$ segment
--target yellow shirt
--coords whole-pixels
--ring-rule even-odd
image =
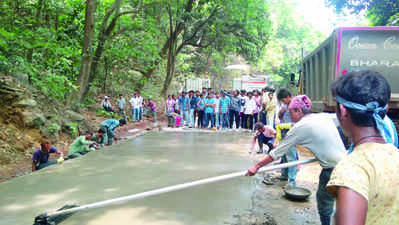
[[[338,163],[333,172],[327,188],[335,197],[336,195],[337,187],[341,186],[346,187],[360,194],[368,200],[368,210],[367,214],[366,225],[376,225],[399,224],[399,150],[392,144],[369,143],[362,144],[355,148],[353,152]]]

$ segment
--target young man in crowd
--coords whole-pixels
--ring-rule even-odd
[[[139,102],[140,102],[139,98],[137,93],[135,93],[132,97],[129,102],[130,102],[132,109],[132,121],[135,122],[139,121],[140,115],[140,107],[141,107]]]
[[[240,97],[239,95],[240,103],[240,107],[241,105],[240,112],[241,128],[244,129],[246,129],[247,125],[247,121],[245,121],[244,116],[244,112],[245,106],[247,102],[248,98],[246,94],[246,92],[245,90],[241,90]]]
[[[230,101],[229,110],[229,128],[232,129],[235,121],[236,130],[238,130],[240,125],[240,116],[239,116],[241,109],[241,104],[240,99],[238,95],[239,94],[239,90],[235,90],[237,91],[233,91],[233,94],[225,93],[227,92],[223,91],[224,94],[228,96]]]
[[[118,108],[118,112],[120,117],[126,120],[126,113],[125,109],[126,103],[125,99],[122,94],[119,94],[119,99],[117,100]]]
[[[113,119],[109,119],[104,121],[100,123],[100,129],[104,129],[102,130],[106,131],[106,135],[107,145],[112,145],[114,137],[115,137],[114,130],[118,127],[122,126],[126,124],[126,121],[122,119],[118,121],[118,120]],[[89,137],[88,141],[90,139]]]
[[[380,74],[374,71],[364,70],[365,71],[351,72],[340,77],[332,84],[332,91],[337,103],[337,116],[345,134],[349,136],[354,144],[353,152],[338,163],[333,172],[327,188],[337,198],[336,213],[336,225],[343,225],[362,224],[372,225],[399,224],[399,216],[398,212],[399,204],[398,187],[399,173],[399,150],[392,144],[386,141],[393,137],[384,137],[385,130],[389,129],[389,124],[383,119],[386,115],[386,106],[389,101],[391,93],[390,87],[386,79]]]
[[[59,154],[61,159],[63,157],[63,153],[50,145],[48,141],[44,140],[40,145],[41,147],[35,151],[34,151],[32,159],[32,172],[38,170],[42,169],[49,166],[56,164],[57,162],[58,161],[54,160],[49,161],[50,154],[53,153]]]
[[[143,100],[144,101],[143,97],[142,97],[140,92],[137,92],[138,103],[137,103],[139,107],[138,113],[138,117],[136,118],[139,123],[142,120],[143,116],[143,102],[144,104]]]
[[[208,93],[208,95],[206,99],[205,100],[205,128],[208,128],[209,122],[211,123],[210,128],[213,128],[215,125],[215,114],[214,116],[215,110],[215,101],[212,93]]]
[[[187,94],[183,91],[180,96],[178,102],[180,113],[182,120],[184,124],[184,125],[188,125],[189,116],[190,102],[188,96],[185,95]]]
[[[334,168],[341,159],[345,157],[346,152],[335,123],[336,118],[335,114],[320,113],[314,114],[310,113],[311,105],[311,100],[305,95],[293,97],[290,103],[289,108],[291,119],[295,124],[287,134],[280,144],[273,150],[265,158],[248,169],[247,175],[252,176],[262,167],[281,157],[289,151],[294,145],[301,145],[311,151],[315,156],[319,162],[322,169],[319,179],[318,189],[316,195],[318,211],[322,225],[330,225],[331,215],[333,211],[334,203],[334,197],[327,191],[326,186],[330,178],[332,172]]]
[[[230,101],[229,96],[228,98],[224,92],[221,93],[222,98],[220,98],[220,102],[219,103],[220,107],[219,112],[220,112],[221,126],[223,129],[227,129],[229,126],[229,115]]]
[[[277,96],[277,100],[282,103],[281,108],[279,112],[279,118],[281,123],[284,124],[290,123],[293,124],[288,107],[291,101],[292,97],[292,96],[291,92],[287,89],[283,88],[278,91]],[[283,168],[281,171],[281,176],[278,178],[281,180],[288,180],[290,186],[296,186],[296,182],[297,166],[293,166],[295,167]],[[281,159],[281,163],[285,163],[294,161],[298,159],[297,151],[295,145],[288,150],[286,154],[283,155]],[[281,132],[281,136],[283,140],[285,137],[289,130],[290,129],[282,129]]]
[[[215,104],[215,126],[218,130],[221,126],[221,117],[219,111],[220,113],[220,96],[217,92],[214,96]]]
[[[197,102],[196,98],[198,98],[194,95],[194,91],[192,90],[190,90],[189,93],[189,100],[190,104],[189,115],[189,125],[188,123],[189,128],[195,127],[195,115],[194,113],[196,108]]]
[[[200,98],[200,92],[198,91],[196,91],[195,96],[195,103],[194,101],[195,106],[192,119],[192,126],[195,127],[198,122],[196,124],[196,120],[198,117],[199,113],[199,109],[198,104],[201,99]]]
[[[254,98],[252,92],[248,92],[248,98],[245,104],[243,114],[244,112],[244,124],[243,128],[248,129],[251,131],[253,130],[254,116],[257,111],[257,106]],[[249,124],[246,123],[250,122],[249,123]]]
[[[203,94],[200,94],[200,98],[198,102],[198,128],[205,128],[205,98]]]
[[[89,131],[87,131],[85,135],[77,137],[74,141],[70,146],[68,152],[68,158],[73,159],[84,155],[91,151],[95,151],[95,149],[94,147],[90,148],[89,146],[93,144],[95,142],[91,141],[92,133]]]

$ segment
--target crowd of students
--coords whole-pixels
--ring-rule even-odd
[[[277,101],[273,88],[267,87],[261,90],[248,91],[244,90],[213,92],[211,88],[203,88],[202,92],[198,91],[184,91],[175,95],[169,95],[165,102],[165,112],[168,118],[168,127],[179,127],[184,126],[190,128],[208,128],[216,130],[229,129],[244,129],[253,130],[255,123],[259,121],[270,126],[274,126],[275,122],[279,120],[276,113]]]

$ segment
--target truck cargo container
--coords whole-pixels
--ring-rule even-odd
[[[387,79],[390,84],[392,93],[389,107],[394,111],[399,109],[399,27],[344,27],[337,29],[318,47],[303,59],[302,64],[302,72],[300,78],[300,92],[309,96],[313,102],[312,111],[318,112],[323,111],[335,111],[335,102],[330,92],[330,84],[337,78],[348,72],[367,69],[378,71]]]

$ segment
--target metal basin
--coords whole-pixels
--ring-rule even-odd
[[[302,201],[307,199],[311,194],[311,191],[305,188],[299,187],[289,187],[284,190],[286,197],[292,200]]]

